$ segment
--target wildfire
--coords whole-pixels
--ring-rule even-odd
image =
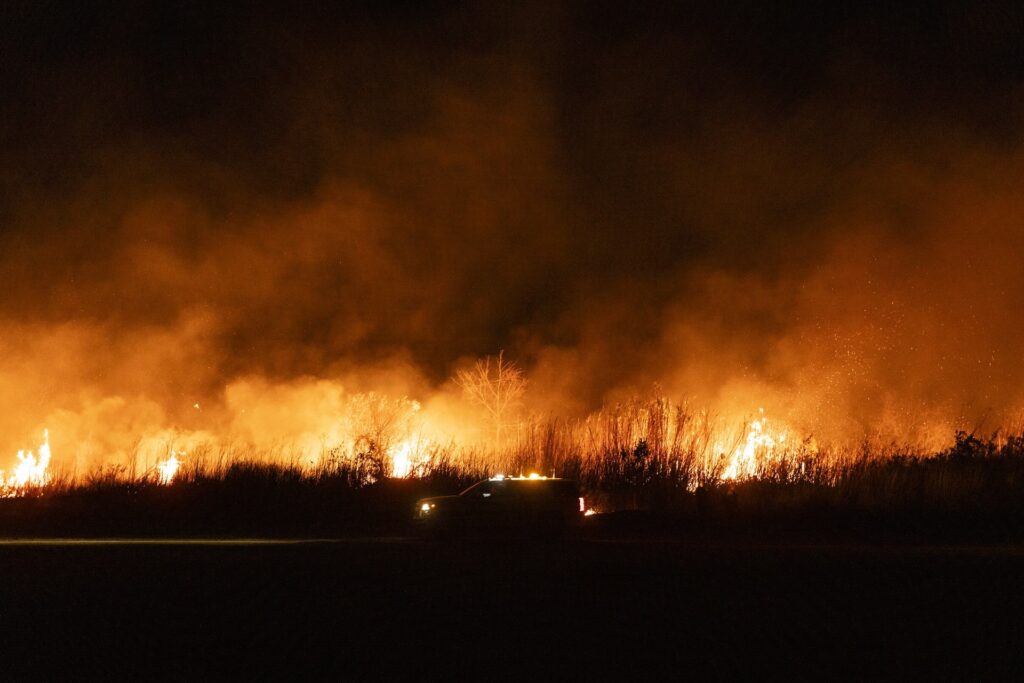
[[[4,472],[0,469],[0,487],[3,495],[8,497],[18,495],[28,488],[41,487],[47,484],[50,478],[47,471],[51,458],[51,454],[48,436],[48,430],[44,430],[44,439],[38,450],[38,457],[31,451],[21,451],[17,452],[18,464],[10,476],[4,477]]]
[[[429,440],[415,436],[402,441],[388,450],[388,454],[391,459],[391,476],[397,478],[404,478],[409,476],[415,467],[422,459],[423,455],[429,447]]]
[[[162,485],[168,485],[173,482],[181,464],[176,451],[172,451],[171,456],[167,459],[157,463],[156,467],[158,475],[158,482]]]
[[[776,449],[784,446],[787,435],[786,430],[778,431],[773,435],[768,429],[768,422],[763,407],[760,411],[760,418],[753,420],[749,426],[744,441],[738,445],[732,454],[729,463],[720,477],[724,480],[734,480],[747,478],[756,475],[759,462],[770,459],[774,454]]]

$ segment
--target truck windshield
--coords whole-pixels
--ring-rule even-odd
[[[503,481],[495,480],[483,480],[463,491],[459,496],[484,496],[488,497],[492,495],[500,496],[508,492],[507,480]]]

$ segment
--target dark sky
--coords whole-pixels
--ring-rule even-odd
[[[459,361],[505,349],[529,371],[540,409],[583,410],[650,383],[715,405],[770,402],[812,424],[872,424],[920,413],[957,419],[1020,407],[1021,353],[1021,140],[1024,93],[1024,12],[1018,3],[679,3],[671,7],[625,3],[283,3],[279,6],[136,2],[122,3],[7,2],[0,24],[0,374],[8,401],[42,413],[67,402],[68,390],[149,396],[173,414],[193,396],[215,396],[235,377],[341,376],[359,367],[400,364],[427,386],[439,386]]]

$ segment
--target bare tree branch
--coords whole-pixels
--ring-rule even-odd
[[[453,379],[462,389],[468,400],[484,409],[487,414],[494,432],[495,447],[502,448],[505,428],[519,406],[527,384],[527,379],[515,363],[505,360],[502,350],[497,356],[477,360],[472,368],[459,370]]]

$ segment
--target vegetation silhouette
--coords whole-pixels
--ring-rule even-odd
[[[390,478],[380,447],[371,441],[353,458],[327,458],[316,468],[260,461],[258,451],[233,462],[195,454],[170,485],[161,485],[154,476],[109,468],[78,480],[59,476],[46,487],[0,500],[0,536],[216,536],[220,535],[306,537],[409,534],[414,501],[427,496],[453,494],[496,471],[521,472],[542,468],[578,481],[588,505],[600,513],[587,519],[586,532],[599,535],[663,535],[700,539],[861,540],[999,542],[1024,540],[1024,435],[979,436],[957,431],[952,447],[932,454],[866,444],[853,451],[810,454],[798,447],[758,468],[749,478],[723,481],[721,459],[708,453],[702,420],[682,414],[648,421],[646,430],[611,418],[603,425],[590,425],[589,441],[571,440],[562,426],[551,424],[497,456],[458,452],[452,447],[438,447],[405,478]],[[662,426],[678,419],[689,428],[668,438]],[[657,402],[644,406],[647,411],[668,406]],[[637,405],[624,414],[638,418]]]

